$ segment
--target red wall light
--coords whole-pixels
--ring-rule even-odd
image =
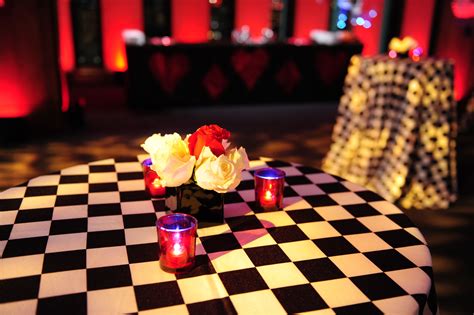
[[[321,29],[326,30],[328,29],[330,13],[330,1],[301,0],[296,0],[295,5],[294,32],[294,37],[299,38],[309,38],[310,31],[314,29]]]
[[[415,1],[406,1],[403,14],[403,18],[400,37],[410,36],[415,39],[424,50],[428,50],[430,41],[431,27],[434,10],[435,1],[431,0],[419,0]]]
[[[251,37],[258,37],[262,36],[261,32],[262,28],[266,28],[270,27],[272,2],[271,0],[236,0],[235,9],[235,27],[238,29],[245,25],[249,26],[251,35]]]
[[[460,0],[453,0],[451,4],[451,8],[453,13],[456,18],[461,19],[469,19],[474,18],[474,2],[472,1]]]
[[[75,59],[71,17],[70,2],[72,0],[58,0],[57,4],[58,18],[59,40],[59,49],[60,65],[63,71],[69,72],[73,70],[75,66]]]
[[[441,13],[438,29],[438,38],[434,55],[437,57],[450,59],[454,61],[454,77],[455,99],[460,100],[468,96],[474,90],[474,84],[472,78],[472,73],[474,73],[474,62],[472,57],[474,54],[474,46],[471,35],[466,32],[465,25],[456,18],[451,10],[448,2],[442,2]]]
[[[374,55],[379,53],[379,45],[381,33],[383,12],[384,8],[384,1],[380,0],[365,0],[363,3],[362,12],[367,12],[372,9],[378,13],[376,17],[371,21],[372,25],[369,29],[359,26],[353,26],[353,31],[354,33],[362,43],[364,45],[363,49],[362,54],[366,56]]]
[[[13,15],[9,8],[5,6],[5,2],[3,2],[4,8],[0,8],[0,44],[0,118],[17,118],[29,115],[34,109],[38,100],[38,88],[32,81],[33,79],[30,71],[32,67],[28,67],[29,63],[19,64],[19,58],[23,57],[25,54],[18,56],[18,52],[15,45],[3,45],[6,43],[15,43],[15,36],[24,35],[23,29],[12,27],[11,23]],[[24,72],[21,71],[22,65]]]
[[[126,29],[136,29],[143,30],[143,12],[142,1],[132,0],[101,0],[101,15],[102,27],[103,49],[104,65],[107,70],[121,72],[127,70],[127,65],[125,47],[122,36],[122,32]]]
[[[21,82],[16,77],[2,76],[0,79],[0,118],[15,118],[22,117],[26,116],[31,113],[31,107],[27,103],[23,93],[25,92],[20,89],[18,82]],[[12,75],[13,73],[4,68],[3,70],[7,70],[6,74]]]
[[[170,2],[172,6],[171,10],[172,14],[171,19],[172,37],[175,41],[185,43],[193,43],[206,42],[208,39],[208,35],[210,20],[210,5],[208,0],[174,0]]]

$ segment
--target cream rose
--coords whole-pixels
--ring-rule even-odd
[[[193,170],[196,160],[194,156],[190,155],[187,142],[181,138],[180,134],[174,133],[162,136],[159,134],[155,134],[147,139],[144,144],[142,144],[143,149],[149,153],[152,160],[152,164],[151,168],[157,173],[161,180],[162,185],[168,187],[177,187],[187,182],[192,176]]]
[[[245,169],[249,169],[249,162],[248,157],[246,151],[242,146],[238,149],[233,148],[235,149],[230,150],[229,154],[228,154],[230,159],[231,159],[236,166],[239,172],[240,172]]]
[[[241,180],[241,171],[248,166],[248,159],[244,148],[240,148],[239,150],[233,149],[217,157],[213,154],[209,147],[204,147],[196,164],[194,179],[197,185],[204,189],[211,190],[221,193],[225,193],[232,189],[235,189],[239,184]]]

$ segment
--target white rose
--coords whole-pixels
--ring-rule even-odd
[[[239,184],[241,180],[241,175],[242,167],[245,167],[246,163],[246,157],[245,150],[240,150],[233,149],[227,154],[216,157],[212,152],[208,146],[204,147],[196,164],[194,179],[197,185],[204,189],[213,190],[220,193],[224,193],[236,188]]]
[[[167,187],[176,187],[185,183],[191,178],[196,160],[194,156],[190,155],[187,143],[183,140],[179,134],[175,133],[162,136],[159,134],[155,134],[147,139],[142,146],[150,155],[152,162],[151,168],[157,173],[160,178],[163,185]]]
[[[235,165],[240,172],[245,169],[249,169],[249,162],[248,157],[246,151],[242,146],[238,150],[234,148],[230,151],[228,155],[230,160],[232,160]]]
[[[162,138],[161,134],[153,134],[152,136],[148,137],[145,141],[141,146],[145,151],[151,155],[155,153],[159,148],[163,141]]]

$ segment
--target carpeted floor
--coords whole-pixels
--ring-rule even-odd
[[[331,141],[330,137],[337,112],[337,103],[327,104],[302,104],[214,107],[185,108],[161,112],[145,113],[131,112],[125,109],[117,110],[86,111],[86,128],[31,142],[0,149],[0,191],[23,182],[33,177],[59,170],[74,165],[111,157],[132,156],[143,153],[139,145],[152,133],[168,133],[176,131],[182,134],[190,133],[203,124],[217,123],[232,131],[232,143],[246,147],[250,157],[266,156],[305,164],[311,166],[320,167],[322,159],[329,148]],[[428,242],[432,253],[436,284],[441,312],[446,314],[469,313],[474,312],[473,240],[474,218],[474,130],[459,135],[458,148],[458,156],[460,191],[460,199],[446,211],[405,211],[421,230]]]

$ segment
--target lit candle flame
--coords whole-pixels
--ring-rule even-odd
[[[183,247],[180,244],[176,243],[173,245],[172,254],[176,256],[177,256],[182,254],[184,250],[183,251]]]
[[[271,191],[267,190],[264,195],[264,199],[270,201],[273,199],[273,195],[272,195]]]
[[[156,188],[160,188],[162,186],[160,180],[161,179],[155,178],[152,183],[152,185]]]

